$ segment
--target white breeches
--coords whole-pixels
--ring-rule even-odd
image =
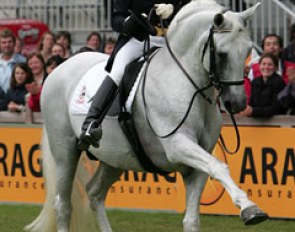
[[[112,69],[109,75],[117,85],[119,85],[123,77],[124,72],[125,68],[129,63],[144,54],[144,42],[141,42],[133,38],[131,38],[119,51],[116,56],[113,64]],[[164,47],[165,45],[165,41],[164,37],[162,37],[150,36],[150,46],[151,48],[156,46],[159,47]]]

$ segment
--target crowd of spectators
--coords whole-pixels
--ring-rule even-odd
[[[278,35],[273,33],[265,35],[262,41],[261,47],[262,49],[262,54],[258,55],[257,53],[250,55],[245,67],[245,72],[244,76],[245,82],[245,87],[247,98],[247,108],[239,114],[242,116],[255,117],[269,117],[280,114],[295,114],[295,35],[295,24],[290,27],[290,43],[285,47],[284,47],[282,38]]]
[[[104,52],[110,55],[116,42],[114,38],[110,37],[104,41],[99,32],[91,32],[86,39],[85,46],[83,46],[75,52],[73,52],[71,34],[67,31],[61,31],[55,34],[49,31],[44,33],[36,49],[29,52],[23,50],[24,45],[22,40],[18,39],[9,29],[5,29],[0,32],[0,111],[21,112],[25,111],[28,106],[32,112],[40,112],[40,96],[44,82],[45,82],[47,77],[55,68],[73,55],[79,52],[91,51],[94,52]]]
[[[88,51],[111,54],[116,43],[116,39],[112,37],[103,39],[99,32],[94,31],[89,33],[85,41],[85,45],[74,51],[72,49],[72,43],[71,34],[66,31],[61,31],[55,34],[51,32],[44,33],[35,51],[27,54],[23,50],[24,44],[18,37],[17,39],[9,29],[3,29],[0,35],[0,111],[23,112],[27,105],[32,111],[36,112],[40,111],[40,96],[43,84],[47,76],[59,65],[67,59],[78,53]],[[250,117],[269,117],[279,114],[291,114],[295,115],[295,24],[290,27],[290,43],[284,47],[282,38],[276,34],[268,34],[263,38],[261,46],[263,54],[259,54],[253,50],[246,63],[245,68],[245,87],[247,98],[247,108],[238,115]]]

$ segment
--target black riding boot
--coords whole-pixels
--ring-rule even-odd
[[[84,121],[81,129],[82,131],[79,139],[78,146],[79,150],[87,150],[91,144],[95,147],[99,147],[99,141],[102,135],[101,123],[103,120],[116,96],[118,91],[117,92],[118,87],[114,81],[107,75],[100,87],[93,98],[93,100],[90,108]]]

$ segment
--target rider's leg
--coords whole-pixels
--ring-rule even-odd
[[[125,66],[133,60],[137,58],[142,54],[143,48],[143,43],[138,41],[132,38],[125,46],[121,48],[115,58],[111,73],[105,78],[101,86],[95,94],[91,105],[81,129],[80,141],[78,142],[78,146],[80,150],[87,150],[90,144],[96,147],[100,146],[98,142],[102,135],[101,123],[103,120],[117,93],[118,86],[120,83],[124,73]]]
[[[99,146],[98,140],[99,141],[102,135],[102,130],[100,125],[103,119],[111,105],[117,94],[117,90],[118,88],[116,83],[107,75],[100,87],[94,96],[89,110],[81,128],[82,132],[80,136],[80,140],[78,143],[78,148],[81,150],[87,150],[90,144],[94,146],[97,147]]]

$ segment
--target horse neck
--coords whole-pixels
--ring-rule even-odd
[[[206,24],[198,25],[196,26],[194,22],[189,23],[185,23],[179,22],[179,25],[177,25],[177,28],[174,28],[168,31],[167,38],[169,48],[165,48],[164,50],[167,56],[173,59],[172,56],[174,55],[181,65],[197,84],[201,86],[208,84],[208,74],[205,70],[202,61],[202,54],[204,45],[207,38],[209,34],[209,20]],[[176,61],[173,61],[174,65],[176,65]]]

